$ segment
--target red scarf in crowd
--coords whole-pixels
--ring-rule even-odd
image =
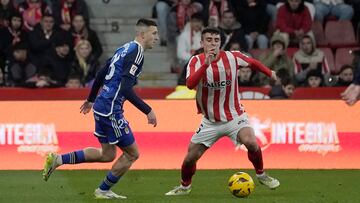
[[[179,2],[178,6],[177,4],[176,17],[176,24],[179,29],[179,30],[183,30],[184,27],[187,21],[188,20],[189,20],[191,16],[195,11],[194,7],[193,9],[190,3],[190,5],[184,5],[183,3]]]
[[[68,1],[64,0],[62,0],[61,5],[62,5],[61,10],[61,17],[64,25],[65,24],[70,24],[71,22],[72,10],[72,6],[75,6],[66,2]]]
[[[216,28],[219,24],[220,19],[224,11],[228,10],[228,2],[225,0],[221,0],[220,7],[219,9],[218,7],[214,1],[215,0],[211,0],[210,2],[209,9],[209,22],[214,21],[215,21],[213,26],[216,26]]]
[[[33,30],[33,28],[36,24],[40,22],[42,17],[42,12],[41,10],[42,2],[40,1],[36,3],[31,3],[30,0],[27,0],[27,2],[28,8],[24,10],[25,9],[20,9],[20,12],[22,12],[23,19],[24,21],[24,25],[27,30]]]

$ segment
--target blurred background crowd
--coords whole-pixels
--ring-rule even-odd
[[[170,61],[169,72],[178,73],[178,85],[184,85],[184,68],[192,55],[201,52],[200,45],[201,31],[204,26],[218,27],[222,33],[222,50],[239,50],[259,60],[267,66],[278,73],[280,80],[274,84],[262,75],[254,72],[248,67],[240,67],[239,76],[239,85],[247,87],[264,87],[271,88],[270,97],[289,97],[296,87],[314,87],[347,86],[352,82],[359,59],[360,11],[360,0],[284,0],[157,0],[153,6],[152,17],[157,20],[161,46],[167,50],[167,56]],[[90,19],[87,5],[84,0],[0,0],[0,86],[12,87],[87,87],[91,85],[97,71],[103,62],[100,57],[104,52],[97,33],[90,28]]]

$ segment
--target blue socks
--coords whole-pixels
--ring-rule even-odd
[[[111,172],[110,170],[107,175],[103,181],[100,185],[99,188],[102,190],[106,190],[104,191],[108,190],[115,184],[119,181],[120,177],[120,176],[118,177],[114,176]]]
[[[65,164],[76,164],[85,162],[85,155],[83,150],[79,150],[79,151],[72,152],[65,154],[61,155],[62,159],[62,163]]]

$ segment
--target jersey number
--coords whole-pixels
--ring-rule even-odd
[[[113,76],[115,72],[115,63],[119,60],[120,56],[120,54],[117,54],[113,56],[110,66],[110,71],[105,77],[106,80],[110,80]]]

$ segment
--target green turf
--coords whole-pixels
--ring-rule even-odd
[[[360,191],[357,185],[360,181],[360,170],[268,170],[269,174],[279,179],[281,183],[281,187],[275,190],[270,190],[256,182],[256,187],[254,193],[247,198],[241,199],[232,196],[227,189],[227,180],[236,170],[199,170],[195,176],[193,182],[193,189],[190,195],[186,196],[168,197],[163,194],[178,184],[179,171],[171,170],[134,170],[127,173],[113,189],[114,192],[128,196],[128,200],[118,200],[116,201],[131,202],[218,202],[222,203],[233,202],[256,202],[273,203],[284,202],[288,203],[299,202],[313,203],[360,202]],[[97,201],[93,199],[93,192],[107,172],[105,171],[97,171],[81,170],[69,171],[59,170],[54,172],[47,183],[42,180],[40,171],[0,171],[0,202],[22,202],[26,203],[37,202],[62,202],[66,203],[75,202],[108,202],[101,200]],[[253,171],[243,170],[252,176],[255,177]]]

